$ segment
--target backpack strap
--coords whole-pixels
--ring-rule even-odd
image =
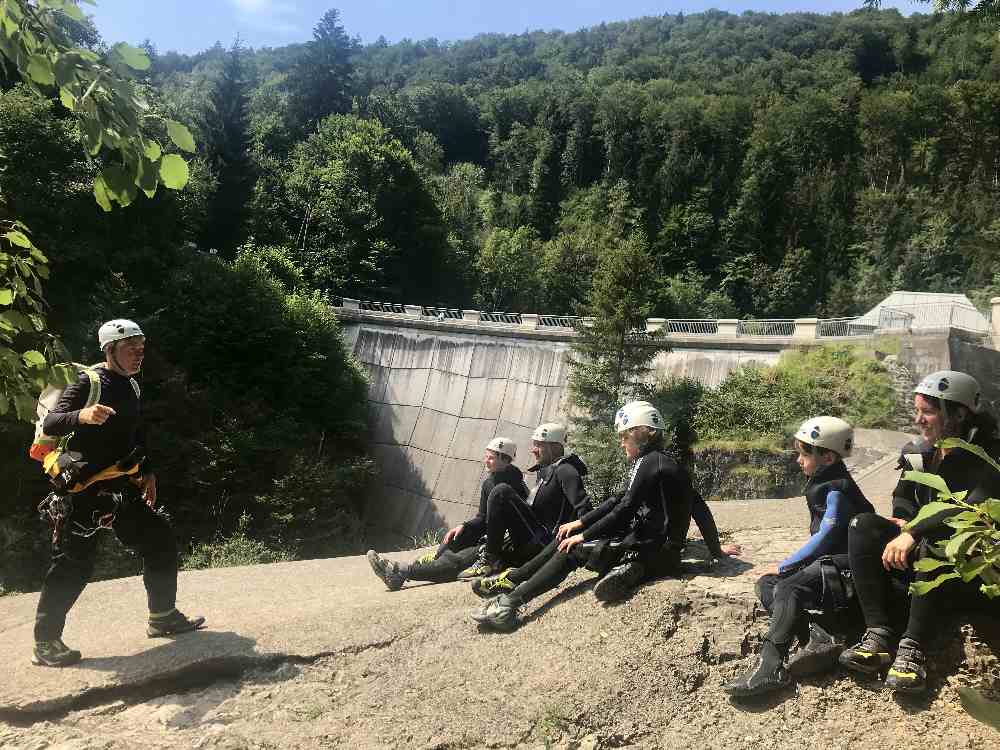
[[[90,388],[84,408],[88,408],[98,403],[101,397],[102,389],[99,373],[96,370],[96,366],[90,366],[78,365],[81,371],[87,375],[90,383]]]

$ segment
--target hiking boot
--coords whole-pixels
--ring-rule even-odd
[[[622,600],[630,595],[643,579],[645,572],[642,562],[637,559],[634,559],[612,568],[609,572],[599,579],[594,588],[594,595],[599,601],[606,602]]]
[[[747,697],[756,696],[782,689],[791,684],[792,680],[779,655],[775,658],[769,658],[763,651],[756,658],[750,670],[741,676],[723,685],[724,691],[735,697]]]
[[[519,611],[522,605],[506,594],[502,594],[491,600],[479,611],[472,615],[473,620],[485,627],[503,632],[510,632],[518,628],[520,624]]]
[[[891,665],[894,658],[894,653],[890,636],[885,633],[869,629],[865,633],[859,643],[843,651],[839,657],[839,663],[851,671],[870,675],[878,673]]]
[[[151,638],[158,637],[165,637],[200,629],[205,623],[205,617],[197,617],[189,618],[176,609],[162,617],[150,616],[147,627],[147,636]]]
[[[471,584],[473,592],[478,596],[486,599],[495,597],[500,594],[512,592],[515,588],[515,584],[508,579],[510,568],[500,573],[501,574],[474,579]]]
[[[809,623],[809,638],[807,644],[798,650],[790,660],[787,667],[788,671],[793,677],[798,678],[830,671],[835,667],[841,654],[845,649],[845,644],[840,638],[829,633],[817,623]]]
[[[69,649],[62,640],[58,638],[50,641],[36,641],[33,650],[32,663],[39,666],[60,667],[67,666],[79,662],[81,658],[81,651]]]
[[[459,578],[465,579],[486,577],[494,575],[500,572],[502,568],[501,560],[497,557],[490,555],[483,551],[474,563],[459,574]]]
[[[897,653],[885,681],[885,685],[895,691],[910,693],[922,693],[926,688],[926,677],[925,658],[919,644],[911,638],[904,638],[899,642]]]
[[[366,557],[373,571],[383,582],[389,591],[396,591],[400,589],[407,578],[401,573],[398,563],[386,559],[382,557],[374,550],[368,550]]]

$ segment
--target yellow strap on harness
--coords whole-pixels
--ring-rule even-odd
[[[128,476],[133,477],[139,474],[139,465],[136,464],[125,470],[120,469],[115,465],[105,468],[89,478],[76,484],[68,490],[71,493],[77,493],[86,489],[97,482]]]

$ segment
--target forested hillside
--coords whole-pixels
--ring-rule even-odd
[[[893,288],[992,294],[999,252],[997,194],[1000,171],[1000,43],[990,29],[932,16],[866,10],[847,15],[731,15],[720,12],[647,18],[568,33],[491,34],[451,45],[428,41],[359,46],[329,13],[320,23],[313,44],[274,50],[214,49],[195,56],[156,55],[153,79],[167,108],[193,126],[204,148],[204,214],[190,227],[191,239],[230,254],[245,238],[289,248],[311,283],[334,294],[453,306],[571,313],[585,292],[610,212],[618,211],[643,228],[661,276],[655,313],[666,316],[851,314],[862,310]]]
[[[866,10],[846,15],[665,15],[577,31],[482,36],[446,45],[432,40],[360,45],[332,10],[319,19],[312,40],[280,49],[251,49],[235,38],[194,56],[156,50],[155,39],[142,45],[153,63],[140,80],[150,112],[187,124],[197,144],[185,190],[129,195],[132,205],[105,213],[95,203],[91,183],[108,158],[90,156],[74,119],[9,73],[0,78],[0,182],[5,216],[22,219],[51,260],[50,322],[76,360],[95,361],[99,321],[121,315],[141,320],[151,342],[143,386],[161,480],[183,538],[205,543],[239,529],[259,556],[337,551],[347,539],[359,544],[357,509],[372,469],[364,450],[364,376],[345,350],[325,300],[338,296],[496,310],[577,313],[599,262],[626,238],[635,257],[651,258],[649,313],[669,317],[840,315],[861,312],[892,289],[969,292],[979,302],[1000,291],[1000,40],[991,28],[932,16]],[[31,430],[0,416],[0,473],[9,478],[0,508],[0,587],[31,585],[44,561],[32,507],[46,491],[37,468],[23,456]],[[70,25],[76,43],[98,52],[108,48],[90,22]],[[212,548],[201,546],[196,564],[212,564]]]

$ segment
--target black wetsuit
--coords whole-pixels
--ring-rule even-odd
[[[926,594],[910,597],[907,616],[907,586],[911,580],[933,580],[940,572],[915,573],[911,570],[887,572],[881,563],[885,546],[900,534],[900,529],[894,522],[873,514],[863,514],[855,518],[851,525],[849,537],[849,556],[857,595],[868,627],[888,629],[923,644],[930,638],[943,613],[964,609],[1000,610],[1000,605],[987,599],[979,590],[980,581],[964,583],[959,579],[949,580]],[[1000,497],[1000,475],[985,462],[970,452],[958,449],[951,450],[935,468],[933,464],[935,449],[919,443],[904,447],[899,468],[909,471],[917,461],[908,457],[919,455],[923,470],[939,474],[952,492],[967,490],[966,502],[978,503],[987,498]],[[911,521],[923,506],[936,499],[936,490],[901,478],[893,493],[893,517]],[[962,510],[957,506],[919,522],[910,532],[917,540],[910,560],[930,556],[930,545],[950,536],[954,530],[943,522]],[[969,441],[978,444],[993,458],[1000,456],[1000,443],[994,438],[974,439]]]
[[[529,494],[521,470],[512,463],[500,470],[490,473],[482,483],[478,511],[476,515],[463,523],[461,532],[447,543],[439,546],[435,554],[418,559],[401,570],[407,579],[440,583],[455,580],[461,572],[476,560],[483,537],[486,533],[491,494],[497,489],[500,493],[511,492],[523,501]],[[515,564],[530,557],[533,551],[529,550],[519,556],[517,548],[511,547],[503,549],[503,556]]]
[[[824,601],[824,566],[828,575],[839,575],[838,570],[847,570],[849,566],[847,553],[849,525],[852,519],[860,513],[873,513],[874,509],[850,475],[842,460],[817,471],[809,480],[805,494],[810,516],[810,539],[805,545],[780,564],[778,574],[763,575],[756,583],[758,597],[771,616],[767,639],[785,654],[795,634],[805,635],[802,628],[806,610],[820,610],[826,607],[832,616],[837,606],[845,606],[847,602]],[[840,622],[838,630],[848,623]]]
[[[629,552],[636,554],[643,564],[647,576],[662,574],[676,569],[686,538],[694,492],[688,472],[662,450],[652,450],[639,457],[631,469],[628,488],[623,494],[612,497],[582,517],[584,541],[568,553],[558,551],[558,543],[555,539],[526,564],[509,572],[508,579],[518,585],[509,597],[517,603],[523,603],[559,585],[570,572],[584,565],[603,575]]]
[[[115,514],[111,527],[121,542],[141,554],[149,609],[151,613],[169,612],[175,607],[177,576],[177,556],[175,539],[168,522],[145,504],[136,488],[125,479],[96,483],[82,492],[71,495],[73,513],[65,521],[53,547],[52,562],[44,580],[38,604],[34,634],[36,641],[50,641],[61,637],[68,612],[86,585],[93,570],[97,535],[83,536],[74,532],[86,528],[94,529],[97,518]],[[73,434],[68,443],[68,450],[79,452],[95,473],[138,450],[145,453],[145,437],[142,425],[139,391],[132,379],[102,367],[97,369],[101,384],[101,395],[98,403],[111,407],[116,412],[102,425],[81,424],[78,416],[90,393],[90,380],[85,374],[64,390],[58,403],[45,419],[43,427],[46,434],[56,436]],[[116,500],[111,491],[118,492],[121,502]]]
[[[560,525],[575,520],[590,511],[592,507],[581,478],[587,473],[587,467],[578,456],[572,454],[560,458],[548,466],[532,466],[528,471],[537,473],[536,487],[527,501],[509,485],[499,484],[491,491],[487,503],[487,535],[486,552],[491,557],[501,557],[506,536],[510,545],[518,549],[521,561],[529,559],[551,541]]]

